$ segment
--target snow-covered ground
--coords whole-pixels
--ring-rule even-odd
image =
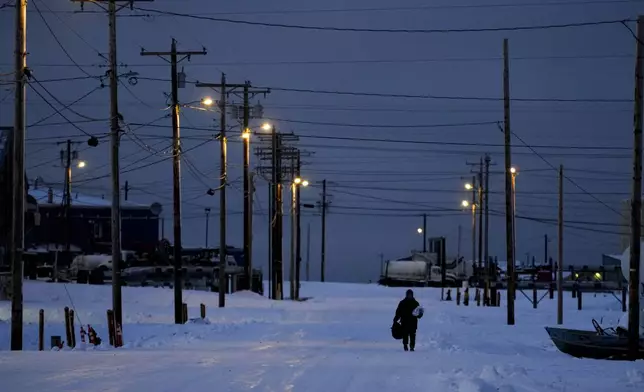
[[[168,289],[142,288],[123,288],[125,347],[118,349],[108,347],[36,352],[38,309],[45,309],[47,346],[50,334],[64,336],[63,307],[73,305],[82,323],[92,325],[103,339],[107,340],[105,311],[111,304],[111,287],[25,282],[25,352],[9,352],[10,303],[0,304],[0,392],[40,391],[65,392],[112,391],[172,391],[339,391],[526,392],[530,391],[611,392],[644,390],[644,362],[618,362],[574,359],[556,351],[543,327],[555,324],[556,302],[545,297],[536,311],[522,294],[517,295],[516,326],[506,326],[505,292],[502,308],[456,307],[455,302],[440,302],[440,289],[415,289],[416,297],[427,310],[419,326],[416,352],[403,352],[401,343],[390,338],[390,330],[394,309],[406,289],[380,287],[375,285],[303,283],[302,296],[313,297],[305,302],[271,301],[246,291],[229,296],[226,309],[217,309],[217,293],[184,291],[191,319],[199,316],[199,303],[208,305],[206,321],[173,325],[173,292]],[[613,296],[585,294],[583,311],[576,311],[576,303],[568,292],[565,301],[565,327],[591,329],[591,319],[595,318],[610,326],[621,315],[619,303]]]

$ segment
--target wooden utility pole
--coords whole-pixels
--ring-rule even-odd
[[[642,68],[644,64],[644,15],[640,15],[637,22],[636,45],[635,88],[634,107],[634,141],[633,174],[632,204],[631,213],[631,238],[629,272],[629,289],[628,342],[630,359],[637,360],[640,344],[639,330],[640,326],[640,288],[641,250],[641,220],[642,198],[642,128],[643,80],[644,76]]]
[[[119,163],[120,149],[120,136],[121,131],[119,123],[120,114],[118,108],[118,77],[116,15],[120,10],[128,6],[132,9],[135,2],[151,2],[155,0],[70,0],[79,3],[83,11],[85,2],[96,3],[108,3],[107,11],[108,15],[109,34],[108,38],[109,44],[109,53],[108,60],[109,64],[110,124],[110,153],[112,197],[111,210],[111,252],[113,264],[112,273],[112,307],[116,327],[122,329],[122,303],[120,271],[122,254],[121,249],[121,214],[120,191],[120,167]],[[87,143],[94,148],[98,145],[98,140],[93,136]],[[124,4],[118,7],[118,3]]]
[[[507,325],[515,325],[514,295],[515,291],[515,264],[513,226],[513,210],[511,160],[511,137],[510,114],[510,101],[509,68],[508,39],[504,39],[503,44],[504,68],[503,79],[504,101],[504,130],[505,152],[505,176],[506,242],[507,268],[508,283],[507,300]]]
[[[472,208],[472,262],[474,266],[476,258],[476,207],[477,203],[476,198],[476,178],[474,175],[472,178],[472,202],[471,200]]]
[[[25,171],[24,162],[25,157],[26,105],[27,51],[26,40],[27,0],[16,0],[15,5],[16,10],[15,51],[15,106],[12,151],[12,182],[13,186],[12,203],[12,221],[9,239],[9,258],[11,262],[11,350],[23,350],[23,265],[22,261],[24,244]]]
[[[219,307],[221,308],[225,307],[225,296],[227,289],[227,277],[226,272],[227,262],[227,244],[226,221],[226,193],[227,171],[227,148],[226,125],[226,77],[222,71],[221,78],[221,92],[219,105],[220,109],[220,132],[219,136],[220,142],[220,228],[219,267],[219,285],[218,289]]]
[[[423,246],[422,248],[424,253],[427,252],[427,214],[423,214],[423,223],[422,230]]]
[[[300,286],[301,264],[301,209],[300,186],[298,185],[295,190],[295,225],[296,239],[295,252],[296,256],[295,267],[295,294],[296,300],[300,298],[299,292]],[[300,153],[298,150],[296,159],[295,178],[301,178],[301,158]]]
[[[298,187],[294,180],[296,176],[293,176],[291,180],[290,193],[291,191],[290,222],[290,259],[289,257],[290,264],[289,268],[290,300],[296,300],[296,291],[295,287],[296,283],[295,275],[296,261],[296,248],[295,240],[296,232],[296,219],[295,221],[297,197],[296,196],[296,190]],[[291,169],[294,174],[295,172],[295,160],[291,158]]]
[[[211,209],[206,207],[204,210],[205,212],[205,248],[208,249],[209,237],[209,215],[211,211]]]
[[[479,273],[484,273],[483,264],[483,200],[483,158],[480,158],[479,168],[478,183],[478,195],[479,217],[478,249],[478,269]],[[479,283],[481,277],[479,275]]]
[[[64,195],[64,205],[65,227],[65,250],[69,256],[71,237],[70,220],[71,198],[71,173],[72,171],[71,166],[72,162],[71,140],[68,139],[66,142],[66,146],[64,158],[65,176],[64,182],[65,186]]]
[[[484,239],[485,244],[484,247],[484,259],[485,277],[484,300],[484,305],[489,306],[490,280],[489,246],[489,178],[490,156],[486,153],[484,158],[485,164],[485,187],[484,202],[485,216]]]
[[[326,198],[326,179],[324,179],[322,183],[323,185],[321,210],[322,208],[321,220],[322,218],[321,227],[321,282],[325,282],[325,273],[326,251],[326,209],[327,205]]]
[[[177,51],[176,44],[176,40],[172,37],[171,44],[171,50],[168,52],[149,52],[142,49],[141,56],[157,56],[163,58],[166,56],[171,56],[169,61],[171,68],[171,88],[172,122],[173,133],[172,137],[173,145],[173,216],[174,250],[173,254],[174,264],[174,300],[175,324],[184,324],[182,293],[182,239],[181,216],[181,153],[180,130],[180,110],[178,94],[179,83],[177,69],[177,64],[185,59],[189,59],[193,55],[206,55],[205,48],[200,51]],[[184,56],[182,59],[178,60],[178,56]]]
[[[560,165],[559,170],[559,195],[558,218],[558,258],[557,281],[557,324],[563,324],[563,251],[563,165]]]

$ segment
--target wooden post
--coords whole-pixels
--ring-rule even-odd
[[[554,297],[554,284],[551,282],[548,289],[549,291],[549,299],[553,299]]]
[[[496,306],[499,307],[500,307],[501,301],[501,293],[499,292],[497,292],[497,296],[496,301],[497,301]]]
[[[39,328],[38,347],[39,351],[43,351],[44,349],[44,310],[40,308],[39,313]]]
[[[202,303],[200,305],[200,314],[202,319],[205,319],[206,317],[206,305]]]
[[[188,319],[188,308],[186,303],[184,303],[182,304],[183,322],[184,324],[187,323]]]
[[[70,309],[69,314],[69,326],[71,341],[71,347],[74,348],[76,347],[75,332],[74,321],[75,313],[73,309]]]
[[[534,309],[537,309],[538,303],[538,297],[536,281],[533,280],[532,289],[533,287],[533,301],[532,299]]]
[[[107,310],[108,336],[109,334],[109,343],[111,346],[115,346],[115,339],[114,318],[114,314],[112,310]]]
[[[511,135],[510,112],[510,100],[508,39],[504,39],[503,44],[504,69],[503,76],[504,102],[504,118],[505,170],[505,204],[506,226],[506,244],[508,283],[508,291],[509,293],[507,303],[507,325],[515,325],[514,295],[515,291],[515,266],[514,243],[513,210],[514,212],[512,185],[511,162]]]
[[[558,258],[557,281],[557,291],[558,295],[557,300],[557,324],[559,325],[563,324],[563,271],[564,267],[563,256],[563,165],[560,165],[559,170],[559,194],[558,217]],[[574,295],[574,289],[573,291],[573,297]]]
[[[627,297],[628,291],[626,287],[623,287],[622,290],[622,312],[627,312]]]
[[[642,68],[644,64],[644,15],[640,15],[637,20],[636,49],[634,108],[633,174],[631,208],[631,218],[630,222],[631,232],[629,267],[629,294],[628,331],[628,347],[629,359],[634,360],[638,358],[640,350],[640,293],[641,253],[641,239],[642,185],[642,172],[643,128],[642,110],[644,87],[644,77]]]
[[[582,310],[582,291],[578,289],[577,298],[578,306],[578,310]]]
[[[71,338],[71,331],[69,323],[70,319],[69,318],[70,311],[69,307],[65,307],[64,310],[65,327],[66,333],[66,338],[67,344],[70,348],[72,343]]]

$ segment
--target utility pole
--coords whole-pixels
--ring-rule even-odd
[[[480,158],[479,168],[478,185],[478,195],[479,217],[479,222],[478,245],[478,269],[480,273],[484,271],[483,266],[483,202],[483,158]],[[480,276],[479,281],[480,283]]]
[[[130,187],[129,188],[129,183],[126,179],[124,187],[124,198],[126,202],[128,199],[128,198]]]
[[[300,295],[299,296],[301,268],[301,209],[300,186],[298,185],[295,190],[295,196],[296,200],[295,205],[295,224],[296,240],[295,251],[296,255],[295,276],[295,296],[299,301]],[[295,178],[301,178],[301,160],[300,151],[297,151]]]
[[[474,175],[472,178],[472,237],[472,262],[474,266],[476,258],[476,204],[477,206],[476,197],[476,178]]]
[[[310,223],[311,222],[307,223],[307,237],[306,266],[306,278],[307,282],[310,281],[310,238],[311,230]]]
[[[559,195],[558,218],[558,258],[557,281],[557,324],[562,326],[563,322],[563,250],[563,165],[560,165],[559,170]]]
[[[296,283],[295,274],[296,262],[295,258],[296,248],[295,244],[296,228],[295,229],[296,222],[295,220],[297,199],[296,194],[296,190],[297,186],[294,180],[295,176],[292,176],[290,189],[291,193],[290,224],[290,262],[289,273],[290,295],[291,300],[296,300],[296,291],[295,287]],[[292,173],[295,173],[295,163],[294,159],[291,159],[291,169]]]
[[[226,126],[226,77],[222,71],[221,78],[220,113],[220,132],[219,136],[220,142],[220,223],[219,276],[219,285],[218,289],[219,305],[220,308],[225,307],[225,296],[227,289],[227,277],[226,273],[227,261],[227,256],[226,252],[227,248],[226,217],[226,193],[227,171],[227,149]]]
[[[108,2],[109,50],[108,60],[109,64],[110,120],[110,154],[112,191],[111,226],[111,254],[113,263],[112,274],[112,309],[114,313],[115,327],[122,330],[122,303],[120,269],[122,259],[121,244],[121,211],[120,188],[120,167],[119,163],[121,130],[119,124],[120,116],[118,108],[118,77],[116,15],[120,10],[128,6],[132,9],[135,2],[151,2],[155,0],[70,0],[74,2],[79,2],[83,11],[85,2],[100,3]],[[94,148],[98,144],[98,140],[93,137],[87,143]],[[117,7],[117,3],[125,4]]]
[[[63,153],[63,162],[65,170],[65,174],[64,183],[65,185],[63,202],[64,204],[65,232],[65,249],[68,256],[70,249],[71,232],[70,225],[71,193],[71,161],[72,155],[71,146],[72,142],[68,139],[66,142],[66,148]]]
[[[281,135],[277,135],[277,141],[275,154],[276,172],[276,185],[275,202],[276,206],[275,213],[274,252],[274,265],[275,287],[276,293],[275,297],[280,300],[283,300],[283,188],[282,181],[283,177],[282,172],[282,144]]]
[[[423,246],[423,252],[426,253],[427,251],[427,231],[426,233],[427,226],[427,214],[423,214],[423,224],[422,228]]]
[[[205,226],[205,248],[208,249],[209,231],[209,216],[211,209],[209,208],[205,208],[205,215],[206,219]]]
[[[632,193],[631,228],[631,240],[629,270],[629,297],[628,334],[629,356],[631,360],[636,360],[639,352],[640,306],[640,286],[641,250],[641,220],[642,198],[642,112],[644,81],[643,83],[644,49],[644,15],[639,15],[637,23],[637,40],[635,75],[634,126],[633,186]]]
[[[325,272],[326,250],[326,209],[327,205],[326,198],[326,179],[324,179],[322,183],[323,184],[322,197],[321,210],[322,208],[321,237],[321,282],[325,282]]]
[[[507,325],[515,325],[514,294],[515,296],[515,264],[513,226],[513,210],[511,160],[511,138],[510,115],[510,101],[509,68],[508,39],[506,38],[503,42],[504,69],[503,76],[504,104],[504,124],[505,158],[505,176],[506,242],[507,266],[508,285],[507,298]]]
[[[12,203],[12,213],[13,219],[9,239],[9,258],[11,262],[11,350],[21,351],[23,347],[23,268],[22,260],[24,240],[25,166],[24,168],[25,150],[26,104],[27,53],[26,38],[27,0],[16,0],[15,5],[16,10],[15,73],[15,106],[12,151],[12,182],[13,186]]]
[[[544,266],[547,265],[548,265],[548,236],[546,233],[544,236]]]
[[[484,257],[485,279],[484,300],[484,304],[489,306],[490,280],[489,249],[489,180],[489,176],[490,156],[486,152],[485,157],[485,193],[484,198],[485,220],[485,234],[484,232],[485,240]]]
[[[174,262],[174,298],[175,324],[183,324],[182,293],[182,241],[181,218],[181,169],[180,118],[180,110],[178,94],[179,83],[177,69],[177,64],[185,59],[189,59],[193,55],[206,55],[205,47],[202,51],[177,51],[176,44],[176,40],[172,37],[170,52],[149,52],[142,49],[141,56],[157,56],[165,60],[164,56],[170,56],[171,74],[172,123],[173,131],[173,212],[174,250],[173,254]],[[184,56],[182,59],[178,60],[178,56]]]

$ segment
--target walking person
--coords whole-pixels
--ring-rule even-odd
[[[408,289],[406,293],[406,297],[400,301],[395,313],[394,324],[400,322],[403,334],[403,346],[405,351],[415,351],[416,333],[419,319],[423,317],[424,311],[423,309],[415,298],[412,290]]]

